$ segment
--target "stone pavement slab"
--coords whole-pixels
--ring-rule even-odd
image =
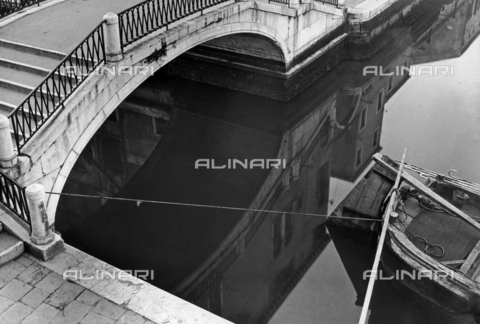
[[[40,307],[36,308],[32,313],[21,322],[21,324],[45,324],[50,322],[60,311],[58,309],[46,304],[41,304]]]
[[[92,306],[95,305],[100,298],[98,295],[88,290],[84,290],[82,293],[76,300],[86,305]]]
[[[8,282],[10,281],[24,271],[27,268],[19,263],[12,261],[0,268],[0,279],[1,279]]]
[[[15,302],[11,307],[7,309],[4,313],[0,314],[0,323],[17,324],[21,322],[24,319],[31,313],[33,312],[33,308],[30,307],[19,302]]]
[[[55,291],[45,302],[46,303],[57,308],[62,309],[64,308],[82,292],[84,288],[78,285],[67,282],[64,282],[62,286]]]
[[[33,308],[36,308],[41,305],[46,298],[51,294],[38,288],[34,288],[27,294],[22,298],[21,302]]]
[[[9,299],[13,301],[17,301],[20,299],[29,292],[32,288],[32,287],[20,281],[13,279],[13,280],[0,290],[0,295]]]
[[[59,275],[55,273],[50,273],[42,280],[38,283],[37,282],[36,287],[41,289],[47,292],[52,293],[64,283],[63,278]]]
[[[9,299],[5,297],[0,296],[0,314],[4,312],[6,310],[15,303]]]
[[[101,299],[97,304],[93,310],[93,312],[95,312],[99,314],[115,320],[119,319],[125,312],[125,309],[110,302],[104,299]]]
[[[29,267],[32,263],[33,265],[33,261],[26,257],[22,255],[23,256],[21,256],[17,259],[15,260],[16,262],[21,264],[25,266],[25,267]]]
[[[91,309],[91,307],[78,302],[74,300],[61,312],[49,323],[52,324],[75,324],[80,322],[88,313]]]
[[[34,286],[45,278],[50,272],[51,271],[47,269],[43,267],[42,267],[36,263],[32,263],[34,264],[29,265],[27,269],[18,276],[17,279],[23,282],[32,286]]]
[[[121,316],[115,323],[116,324],[143,324],[145,323],[145,319],[144,319],[139,315],[129,310]]]
[[[111,319],[96,313],[90,313],[79,323],[82,324],[114,324],[114,321]]]

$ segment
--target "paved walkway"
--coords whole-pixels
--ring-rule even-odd
[[[115,304],[78,284],[63,280],[62,276],[50,270],[25,255],[7,264],[0,269],[0,323],[11,324],[126,324],[150,324],[154,323],[124,307]]]
[[[19,19],[11,23],[0,29],[0,39],[3,39],[57,51],[68,53],[76,47],[93,29],[98,24],[102,21],[103,15],[109,12],[113,12],[117,13],[134,5],[142,2],[145,0],[65,0],[64,2],[51,6]]]

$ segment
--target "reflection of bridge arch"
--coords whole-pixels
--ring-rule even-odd
[[[150,76],[141,73],[137,75],[125,78],[117,78],[110,80],[115,86],[106,90],[111,93],[110,97],[105,99],[103,106],[88,124],[84,124],[75,130],[76,140],[71,146],[64,160],[67,163],[62,163],[59,172],[60,176],[56,177],[50,187],[52,192],[61,192],[68,177],[77,159],[87,144],[108,117],[128,96],[133,91]],[[175,44],[175,46],[167,50],[166,55],[159,60],[150,63],[146,66],[156,72],[170,62],[190,49],[201,44],[220,37],[228,37],[228,35],[241,34],[255,34],[266,38],[278,48],[279,53],[284,57],[288,54],[284,45],[275,36],[276,31],[267,26],[255,23],[248,24],[250,28],[244,23],[228,24],[229,30],[226,35],[224,28],[220,27],[205,30],[198,34],[196,41],[190,41],[187,39]],[[59,199],[58,195],[51,195],[47,202],[49,214],[53,216],[56,210]],[[148,60],[148,57],[142,57],[141,59],[137,59],[133,66],[138,65],[143,61]]]

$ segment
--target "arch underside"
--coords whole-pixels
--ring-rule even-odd
[[[254,23],[233,23],[226,26],[215,26],[198,32],[195,36],[196,41],[192,41],[188,36],[178,42],[172,47],[167,52],[161,59],[150,62],[147,67],[155,72],[179,56],[186,53],[199,45],[203,48],[212,49],[231,54],[242,59],[251,58],[253,62],[261,62],[269,61],[278,66],[285,66],[289,60],[287,46],[277,36],[277,31],[265,25]],[[121,83],[125,79],[116,77],[120,81],[115,85],[116,89],[109,98],[93,119],[80,133],[65,159],[69,163],[62,163],[59,174],[53,182],[51,192],[61,192],[72,169],[80,154],[97,131],[115,109],[141,84],[150,76],[145,74],[138,74],[132,76]],[[60,195],[49,195],[47,205],[50,216],[54,219]],[[136,60],[139,65],[147,59],[149,54],[144,57]],[[137,47],[132,47],[124,54],[127,55],[135,51]],[[155,48],[150,48],[150,56]],[[247,46],[250,39],[251,46]]]

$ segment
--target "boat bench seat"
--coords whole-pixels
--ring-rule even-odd
[[[478,241],[474,248],[472,250],[463,264],[460,269],[460,272],[467,274],[467,272],[474,272],[472,273],[472,277],[475,281],[475,274],[480,271],[480,260],[476,262],[477,259],[480,254],[480,241]],[[475,265],[475,269],[471,268]]]

